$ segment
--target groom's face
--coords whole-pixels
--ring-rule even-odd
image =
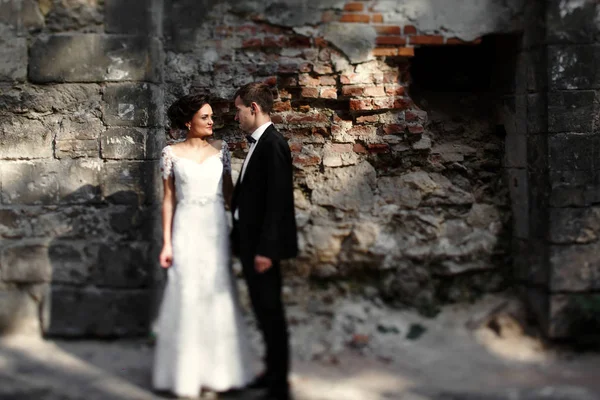
[[[235,104],[236,110],[235,120],[239,122],[240,128],[243,131],[247,133],[252,133],[255,129],[255,120],[256,115],[251,107],[245,106],[240,97],[238,95],[235,100]]]

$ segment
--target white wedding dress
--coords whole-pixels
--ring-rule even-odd
[[[220,152],[200,163],[176,156],[169,145],[163,149],[161,161],[161,173],[164,180],[173,175],[177,200],[172,229],[173,264],[168,270],[167,283],[156,327],[157,338],[153,374],[153,387],[158,390],[168,390],[179,396],[194,397],[198,396],[202,388],[219,391],[242,387],[252,379],[245,326],[240,314],[239,304],[230,262],[229,232],[222,192],[222,176],[224,171],[231,172],[230,153],[224,141]]]

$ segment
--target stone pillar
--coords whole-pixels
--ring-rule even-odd
[[[598,91],[600,80],[597,75],[599,48],[595,42],[597,29],[595,24],[596,2],[578,2],[553,0],[545,2],[533,2],[530,6],[532,12],[528,30],[525,35],[526,67],[528,72],[527,95],[527,114],[529,233],[518,253],[517,274],[526,285],[529,301],[547,336],[556,339],[578,339],[585,336],[598,334],[600,309],[600,295],[596,294],[600,287],[600,209],[595,206],[600,198],[599,162],[600,140],[598,133]],[[542,21],[535,16],[544,16]]]
[[[14,0],[0,3],[15,14],[15,32],[24,39],[9,39],[10,46],[0,45],[0,81],[11,80],[0,93],[3,117],[0,126],[4,141],[0,155],[1,178],[0,231],[4,239],[1,246],[0,315],[5,309],[4,304],[17,304],[15,313],[28,314],[30,308],[36,309],[34,318],[45,334],[67,336],[127,336],[144,334],[148,331],[157,253],[159,210],[161,186],[157,161],[164,142],[162,81],[163,53],[159,20],[161,1],[109,0],[102,2],[55,2],[50,4],[25,0]]]

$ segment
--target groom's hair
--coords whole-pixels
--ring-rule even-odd
[[[269,86],[260,82],[253,82],[245,85],[238,89],[234,96],[234,101],[239,96],[242,102],[247,107],[249,107],[253,101],[259,105],[263,113],[268,114],[271,112],[273,104],[273,95]]]
[[[167,115],[171,123],[171,128],[186,129],[186,125],[185,124],[191,121],[198,110],[204,105],[209,103],[208,97],[200,93],[190,93],[179,98],[168,108]]]

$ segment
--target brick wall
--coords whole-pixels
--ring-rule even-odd
[[[464,300],[484,291],[502,289],[506,254],[507,195],[502,179],[502,139],[495,136],[487,115],[470,112],[482,101],[458,93],[439,104],[462,104],[450,111],[426,96],[429,103],[416,101],[411,91],[411,60],[421,46],[462,44],[452,31],[439,32],[395,17],[386,10],[390,2],[307,2],[295,4],[273,2],[117,1],[34,2],[27,0],[12,0],[0,3],[0,54],[5,55],[0,66],[0,131],[2,135],[0,217],[0,331],[41,331],[57,335],[119,336],[144,334],[149,327],[155,284],[161,279],[156,261],[160,245],[160,181],[157,174],[157,158],[168,137],[163,110],[178,96],[195,89],[209,92],[214,98],[213,107],[223,118],[216,136],[227,140],[234,154],[234,174],[238,172],[247,148],[233,118],[232,95],[239,86],[254,80],[269,82],[277,98],[272,120],[289,140],[295,164],[295,194],[302,255],[285,269],[294,302],[314,296],[311,282],[337,287],[342,295],[352,291],[432,312],[443,301]]]

